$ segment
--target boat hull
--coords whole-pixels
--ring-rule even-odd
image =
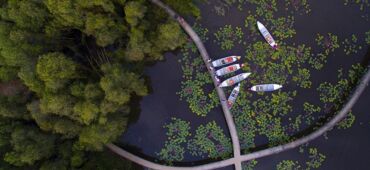
[[[240,64],[233,64],[235,65],[231,65],[220,69],[216,71],[216,75],[218,76],[222,76],[228,74],[229,74],[238,70],[241,68]]]
[[[263,24],[258,21],[257,20],[257,25],[259,30],[263,36],[266,41],[268,42],[271,47],[276,48],[277,48],[277,44],[270,33],[269,32]]]
[[[211,63],[213,67],[218,67],[229,64],[233,63],[239,60],[240,60],[241,57],[239,56],[230,56],[216,60]]]
[[[277,90],[283,87],[281,86],[283,85],[275,84],[262,84],[260,85],[256,85],[250,88],[250,90],[257,92],[268,92]]]
[[[228,79],[227,79],[220,84],[219,87],[225,87],[232,86],[246,79],[251,73],[241,73],[241,74],[234,76]]]
[[[234,88],[231,93],[227,101],[227,105],[230,110],[232,106],[235,102],[239,93],[240,89],[240,83],[235,87]]]

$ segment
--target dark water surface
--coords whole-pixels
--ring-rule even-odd
[[[228,135],[227,126],[220,106],[203,118],[199,117],[190,111],[186,102],[180,100],[176,92],[180,91],[182,76],[181,64],[177,62],[181,55],[165,54],[165,61],[156,64],[146,70],[145,74],[150,77],[153,92],[140,101],[141,110],[137,121],[130,124],[127,130],[120,139],[119,143],[129,150],[137,154],[153,160],[164,145],[166,139],[164,125],[174,117],[189,121],[192,128],[190,132],[194,135],[195,128],[202,124],[215,120],[224,130],[225,134]],[[356,54],[349,56],[344,55],[343,48],[338,49],[328,58],[328,62],[322,70],[318,71],[311,70],[312,89],[299,90],[296,99],[293,103],[299,110],[303,102],[307,101],[314,104],[320,104],[318,93],[311,93],[315,89],[324,81],[335,82],[338,68],[348,70],[353,63],[363,62],[369,58],[368,48],[363,38],[365,32],[370,30],[370,23],[362,17],[365,11],[360,11],[358,6],[344,6],[342,0],[324,0],[320,1],[309,1],[312,9],[311,13],[307,15],[295,15],[295,27],[297,34],[285,42],[289,45],[296,44],[305,44],[315,48],[315,40],[317,32],[323,35],[330,32],[338,36],[340,44],[344,38],[350,38],[352,34],[357,34],[358,44],[364,48]],[[324,154],[327,158],[320,169],[333,169],[337,170],[356,169],[369,169],[370,165],[368,153],[370,153],[370,102],[370,89],[368,88],[353,109],[356,119],[352,128],[345,130],[334,130],[328,133],[328,139],[321,137],[310,143],[310,147],[317,147],[319,152]],[[213,41],[212,35],[220,26],[228,25],[244,27],[244,20],[247,15],[246,10],[240,12],[235,8],[231,8],[225,17],[219,17],[212,10],[212,6],[201,4],[202,14],[201,24],[210,30],[209,36],[210,40],[205,44],[212,58],[219,58],[226,55],[237,54],[245,55],[245,50],[242,45],[237,45],[230,51],[221,50]],[[289,159],[300,161],[302,166],[308,160],[307,155],[299,153],[297,148],[280,154],[259,159],[256,169],[275,169],[276,164],[283,160]],[[187,153],[183,162],[202,161],[188,154]],[[233,169],[231,167],[221,169]]]

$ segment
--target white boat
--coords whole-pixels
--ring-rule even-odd
[[[232,86],[242,81],[248,77],[251,73],[242,73],[240,74],[227,79],[220,84],[219,87],[223,87]]]
[[[230,110],[232,106],[235,102],[239,93],[240,89],[240,83],[235,87],[234,88],[231,93],[227,101],[227,105]]]
[[[239,61],[241,57],[239,56],[230,56],[223,58],[213,61],[212,64],[213,67],[218,67],[229,64],[236,62],[238,59]]]
[[[250,90],[257,92],[265,92],[274,91],[279,89],[283,87],[282,85],[276,84],[262,84],[260,85],[256,85],[250,88]]]
[[[257,20],[257,25],[259,30],[265,39],[269,44],[269,45],[275,49],[278,47],[276,42],[275,41],[272,36],[263,24],[258,21]]]
[[[244,64],[235,64],[228,66],[220,69],[216,71],[216,75],[218,76],[222,76],[236,71],[240,69],[240,68],[244,66]]]

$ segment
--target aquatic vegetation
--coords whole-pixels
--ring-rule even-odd
[[[303,114],[302,118],[306,124],[307,125],[312,125],[313,121],[315,120],[315,116],[312,114],[317,113],[319,113],[321,110],[322,109],[318,106],[316,106],[307,102],[306,101],[303,105],[304,114]]]
[[[158,153],[156,154],[159,156],[160,160],[164,160],[167,164],[172,165],[172,162],[175,161],[180,161],[184,159],[184,154],[185,152],[184,147],[180,146],[178,143],[174,142],[168,142],[166,141],[164,148]]]
[[[326,35],[317,34],[315,41],[316,43],[319,47],[320,48],[318,53],[313,57],[310,57],[309,62],[314,69],[319,70],[323,68],[325,63],[327,62],[327,59],[330,54],[335,51],[335,49],[339,48],[340,46],[338,42],[338,37],[335,35],[331,33],[329,33]]]
[[[326,82],[320,84],[320,86],[316,89],[319,91],[320,97],[320,101],[321,101],[326,104],[329,103],[338,104],[344,95],[348,95],[349,90],[351,85],[355,85],[365,69],[359,64],[354,64],[356,65],[353,65],[351,70],[348,71],[348,78],[345,78],[343,74],[343,69],[338,70],[338,82],[335,84],[330,83]]]
[[[318,152],[317,148],[309,148],[309,161],[306,162],[307,169],[315,168],[319,168],[325,160],[326,158],[326,156]]]
[[[177,93],[181,100],[185,100],[189,105],[189,107],[193,113],[195,113],[199,116],[205,116],[214,108],[219,104],[219,100],[215,90],[207,91],[207,87],[212,84],[212,80],[205,67],[202,58],[198,56],[194,57],[194,53],[197,53],[197,49],[193,43],[190,40],[185,47],[181,50],[183,57],[179,60],[183,73],[183,79],[181,83],[181,90]],[[205,43],[208,39],[207,34],[209,29],[203,28],[200,24],[195,24],[196,30],[200,35],[200,37]]]
[[[282,126],[281,119],[282,118],[276,117],[271,116],[273,115],[267,114],[257,114],[256,117],[257,126],[257,130],[259,134],[267,137],[269,141],[268,145],[271,146],[275,146],[284,143],[286,143],[290,138],[287,134]]]
[[[370,31],[366,32],[366,34],[365,32],[366,36],[365,40],[368,45],[370,45]]]
[[[254,170],[255,166],[257,165],[258,161],[254,160],[250,160],[252,161],[247,161],[242,163],[242,169],[245,170]]]
[[[271,20],[271,27],[270,29],[274,31],[272,32],[273,36],[277,37],[277,39],[282,40],[288,38],[292,38],[296,33],[295,29],[293,29],[294,22],[294,18],[293,16],[290,16],[286,17],[282,17],[275,19]]]
[[[253,16],[249,10],[248,13],[248,14],[244,22],[245,29],[246,28],[249,32],[245,35],[249,38],[254,37],[255,39],[255,36],[259,34],[258,29],[256,25],[257,21],[256,17],[254,15]]]
[[[263,17],[267,20],[271,20],[273,17],[273,13],[278,11],[277,5],[277,1],[275,0],[249,0],[249,3],[256,5],[256,11],[255,11],[258,17]]]
[[[225,50],[229,50],[233,48],[235,43],[237,43],[241,44],[242,42],[242,38],[244,34],[241,28],[240,27],[236,27],[234,28],[230,25],[225,25],[225,26],[218,29],[218,30],[214,35],[216,39],[215,42],[216,44],[220,45],[221,49]]]
[[[346,55],[349,55],[358,53],[358,51],[362,49],[362,46],[361,46],[357,44],[358,42],[357,36],[354,34],[353,33],[350,39],[346,38],[342,43],[343,47],[344,47],[344,51]]]
[[[303,69],[299,68],[298,70],[298,74],[294,75],[293,76],[292,80],[295,82],[298,82],[298,85],[303,88],[310,88],[312,84],[312,82],[310,80],[310,71],[308,69],[304,68]]]
[[[210,4],[213,5],[213,12],[214,10],[216,14],[220,16],[225,16],[226,12],[228,12],[231,7],[237,5],[238,10],[242,11],[243,10],[243,6],[242,5],[248,0],[220,0],[216,1],[214,1],[210,2],[215,4]]]
[[[292,13],[296,12],[302,14],[307,14],[311,12],[310,6],[307,0],[285,0],[285,2],[286,10],[291,12]]]
[[[252,112],[250,108],[245,110],[240,110],[236,112],[235,111],[233,112],[235,116],[234,116],[236,127],[238,132],[238,136],[240,141],[241,148],[242,148],[244,152],[249,152],[249,149],[255,147],[254,139],[256,135],[256,122],[253,117],[256,115]],[[245,109],[245,108],[246,107],[242,108]]]
[[[344,0],[344,5],[354,4],[358,5],[361,11],[366,10],[364,9],[370,7],[370,4],[368,0]]]
[[[280,162],[276,165],[276,170],[300,170],[301,168],[301,167],[298,161],[288,160],[284,160]]]
[[[336,127],[339,129],[347,129],[351,127],[352,127],[352,126],[355,121],[355,117],[356,119],[355,114],[354,116],[352,112],[349,112],[346,117],[346,118],[343,119]]]
[[[190,123],[180,119],[174,118],[172,118],[170,123],[164,125],[164,128],[168,131],[166,132],[167,140],[164,147],[159,153],[156,153],[159,158],[167,163],[171,165],[173,161],[179,161],[183,160],[184,156],[185,150],[183,146],[180,146],[185,143],[187,142],[186,138],[190,136],[191,136],[190,132]]]
[[[172,142],[179,143],[185,142],[187,137],[191,135],[189,131],[190,129],[190,122],[187,122],[180,119],[175,118],[171,118],[171,123],[165,125],[164,128],[168,129],[167,130],[166,134],[167,136]]]
[[[215,121],[213,121],[208,123],[204,126],[205,125],[201,125],[197,128],[196,133],[192,139],[188,142],[188,148],[193,156],[200,156],[204,157],[204,155],[205,155],[210,158],[216,159],[217,158],[226,158],[230,156],[232,152],[232,147],[231,143],[230,138],[226,137],[222,129],[217,125]]]
[[[301,164],[299,161],[291,160],[283,160],[276,165],[276,169],[279,170],[299,170],[303,169],[307,170],[320,168],[323,162],[325,161],[326,157],[326,156],[321,153],[319,153],[317,148],[308,148],[307,159],[308,159],[305,164]],[[308,147],[307,143],[306,145],[302,145],[299,152],[302,154],[306,153],[305,152],[305,147]]]
[[[329,33],[326,35],[322,35],[318,33],[316,38],[315,40],[318,46],[324,51],[323,54],[327,56],[332,52],[336,51],[334,50],[338,48],[339,48],[338,37],[335,35],[331,33]]]
[[[303,67],[304,64],[308,62],[311,54],[311,49],[306,47],[305,45],[300,45],[296,47],[290,46],[282,46],[277,50],[271,50],[268,44],[260,41],[259,41],[247,47],[246,52],[246,57],[245,57],[248,62],[244,68],[243,66],[243,71],[250,71],[256,73],[251,75],[248,79],[252,84],[258,84],[261,82],[273,82],[279,84],[283,84],[287,82],[291,77],[288,75],[294,75],[298,73],[298,68]],[[305,71],[305,78],[301,79],[296,78],[295,81],[298,85],[302,84],[304,85],[309,84],[308,75],[309,71]]]

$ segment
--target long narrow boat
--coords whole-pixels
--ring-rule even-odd
[[[213,61],[212,64],[213,67],[218,67],[229,64],[233,63],[239,60],[240,60],[241,57],[239,56],[230,56],[223,58]]]
[[[230,95],[227,101],[227,105],[230,110],[232,106],[235,102],[239,93],[240,89],[240,83],[236,86],[235,86]]]
[[[257,92],[265,92],[274,91],[279,89],[283,87],[282,85],[276,84],[262,84],[260,85],[256,85],[250,88],[250,90]]]
[[[251,73],[242,73],[240,74],[227,79],[220,84],[219,87],[225,87],[232,86],[242,81],[248,77]]]
[[[278,47],[276,42],[275,41],[272,36],[263,24],[258,21],[257,20],[257,25],[259,30],[265,39],[269,44],[272,48],[276,49]]]
[[[218,76],[222,76],[236,71],[240,69],[240,68],[244,66],[244,64],[235,64],[225,67],[222,68],[216,71],[216,75]]]

